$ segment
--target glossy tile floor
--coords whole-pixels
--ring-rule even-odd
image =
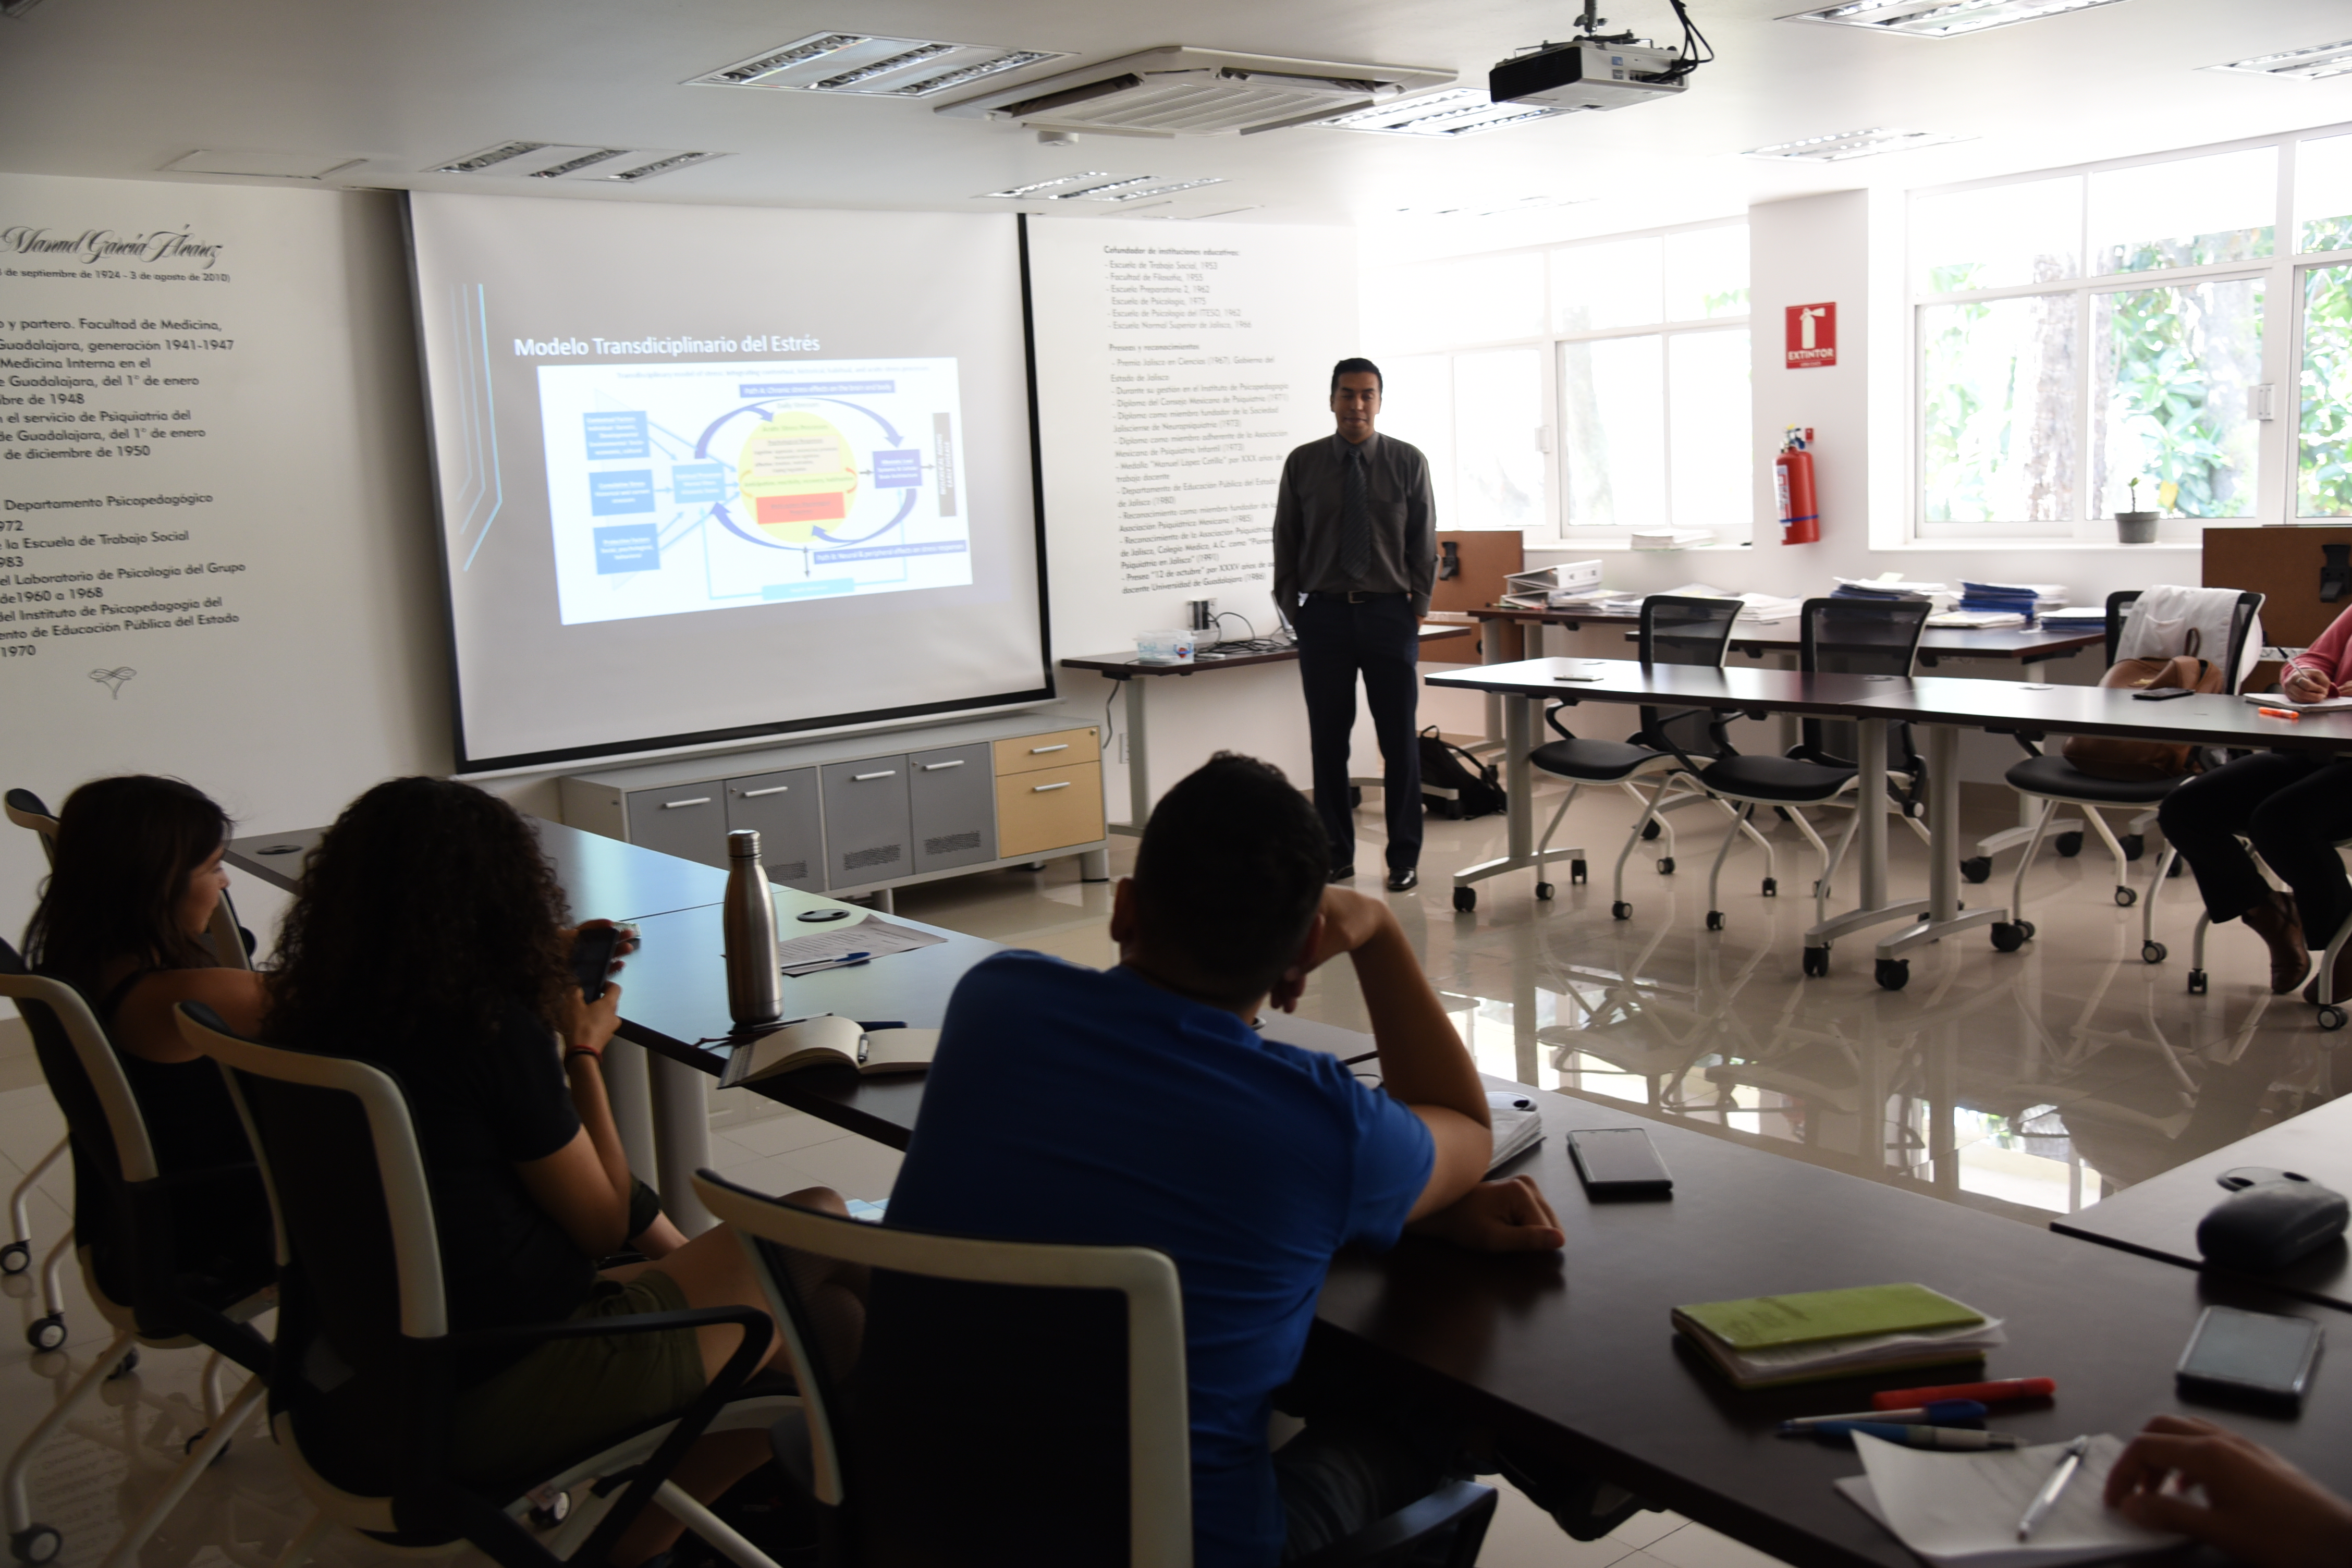
[[[2261,943],[2233,923],[2209,942],[2210,994],[2186,994],[2194,892],[2185,879],[2167,885],[2156,925],[2169,959],[2143,963],[2138,910],[2116,906],[2108,861],[2097,849],[2069,860],[2044,847],[2028,888],[2038,938],[2018,953],[1997,954],[1980,931],[1922,952],[1899,994],[1874,985],[1865,941],[1845,942],[1826,978],[1800,978],[1800,933],[1812,920],[1811,854],[1787,826],[1775,831],[1782,897],[1760,897],[1761,857],[1738,848],[1724,873],[1726,930],[1706,931],[1706,873],[1721,828],[1699,810],[1677,813],[1676,874],[1662,878],[1646,845],[1627,868],[1630,921],[1611,920],[1609,870],[1633,812],[1622,796],[1585,796],[1557,840],[1590,847],[1594,880],[1537,902],[1528,872],[1483,883],[1475,914],[1454,914],[1446,871],[1501,852],[1502,820],[1429,824],[1423,889],[1394,902],[1485,1071],[1673,1119],[1728,1138],[2037,1224],[2334,1096],[2330,1063],[2307,1005],[2263,993]],[[113,1383],[41,1452],[31,1472],[36,1517],[63,1531],[67,1568],[98,1564],[157,1489],[200,1415],[197,1353],[149,1352],[135,1376]],[[898,902],[904,915],[1091,963],[1110,963],[1108,886],[1080,884],[1065,860],[1040,873],[996,873],[908,890]],[[200,1563],[265,1568],[308,1512],[257,1427],[236,1442],[141,1555],[146,1568]],[[887,1201],[898,1156],[877,1145],[739,1091],[714,1103],[714,1161],[730,1175],[778,1192],[821,1182],[863,1202]],[[1741,1568],[1770,1560],[1698,1525],[1643,1513],[1605,1542],[1576,1544],[1509,1489],[1482,1561],[1495,1566]],[[69,1270],[65,1352],[31,1355],[16,1331],[0,1337],[0,1441],[13,1447],[107,1341]],[[0,1058],[0,1173],[12,1185],[58,1138],[61,1125],[28,1057]],[[1345,1027],[1368,1026],[1351,976],[1339,965],[1312,984],[1301,1013]],[[32,1234],[43,1247],[64,1231],[70,1178],[53,1171],[30,1196]],[[1924,886],[1924,857],[1908,833],[1891,831],[1895,889]],[[355,1538],[330,1539],[317,1559],[333,1568],[392,1561]],[[42,1312],[30,1275],[0,1277],[20,1325]],[[1361,814],[1360,865],[1377,865],[1378,811]],[[1969,900],[2006,898],[2012,850]],[[239,894],[256,924],[267,916],[248,884]],[[2154,855],[2131,868],[2144,898]]]

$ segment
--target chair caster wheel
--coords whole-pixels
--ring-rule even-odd
[[[1991,873],[1991,858],[1988,856],[1979,856],[1962,859],[1958,867],[1965,880],[1974,884],[1981,884],[1989,880]]]
[[[2031,941],[2036,936],[2036,926],[2029,921],[2020,921],[2015,923],[2026,940]]]
[[[110,1381],[128,1377],[136,1373],[140,1365],[140,1353],[136,1346],[129,1350],[108,1375]]]
[[[2136,862],[2142,858],[2145,848],[2145,839],[2143,835],[2133,834],[2121,837],[2119,841],[2127,860]]]
[[[1706,929],[1710,931],[1719,931],[1723,930],[1723,915],[1721,911],[1710,910],[1706,914]]]
[[[2137,890],[2127,886],[2118,885],[2114,891],[2114,901],[2119,907],[2126,908],[2133,907],[2137,901]]]
[[[2342,1030],[2347,1020],[2347,1013],[2343,1007],[2330,1005],[2320,1008],[2317,1016],[2319,1026],[2323,1031],[2332,1031]]]
[[[2188,976],[2188,993],[2194,995],[2200,995],[2208,994],[2208,977],[2206,972],[2199,969],[2190,971]]]
[[[2078,831],[2060,833],[2053,840],[2056,852],[2063,858],[2073,858],[2080,854],[2084,841],[2084,835]]]
[[[1875,981],[1881,988],[1891,991],[1899,991],[1907,984],[1910,965],[1908,960],[1882,958],[1876,961],[1874,971]]]
[[[184,1457],[192,1457],[208,1436],[209,1426],[197,1430],[190,1435],[182,1445]],[[217,1465],[227,1454],[233,1444],[225,1442],[211,1462]]]
[[[1673,856],[1660,858],[1656,864],[1656,868],[1661,875],[1672,875],[1675,868],[1675,861]]]
[[[1547,881],[1538,881],[1534,888],[1535,896],[1538,901],[1549,901],[1553,899],[1555,891],[1554,885]]]
[[[30,1247],[28,1242],[20,1240],[0,1247],[0,1274],[15,1275],[26,1271],[30,1264]]]
[[[2153,964],[2164,962],[2168,951],[2165,944],[2153,941],[2148,941],[2142,943],[2141,955],[2144,963]]]
[[[61,1551],[62,1536],[55,1528],[37,1523],[10,1536],[11,1551],[17,1562],[27,1564],[43,1564],[55,1560]]]
[[[1653,818],[1644,825],[1641,837],[1645,841],[1654,840],[1659,837],[1662,831],[1662,825]]]
[[[1762,879],[1761,886],[1761,896],[1768,898],[1777,897],[1777,879],[1768,877]]]
[[[2176,855],[2166,873],[2168,879],[2178,878],[2184,874],[2186,864],[2185,859]]]
[[[1475,889],[1469,887],[1457,887],[1453,891],[1453,908],[1457,912],[1471,912],[1475,910],[1476,900]]]
[[[1633,907],[1628,902],[1619,901],[1612,903],[1611,910],[1612,918],[1618,921],[1630,920]]]
[[[545,1506],[532,1506],[527,1515],[530,1523],[535,1528],[542,1531],[551,1530],[567,1519],[572,1510],[572,1499],[568,1492],[557,1491]]]
[[[68,1335],[62,1313],[49,1313],[37,1320],[26,1329],[26,1337],[29,1345],[37,1352],[55,1351],[65,1344]]]
[[[1776,805],[1773,809],[1774,814],[1778,820],[1783,823],[1787,823],[1794,820],[1787,807]]]
[[[1349,805],[1351,809],[1360,808],[1362,803],[1362,791],[1360,787],[1351,786],[1349,792]]]
[[[1826,947],[1808,947],[1802,950],[1801,964],[1802,972],[1808,977],[1821,977],[1828,974],[1830,950]]]
[[[1579,858],[1570,861],[1570,885],[1584,885],[1588,879],[1588,866],[1585,860]]]
[[[2015,922],[1994,922],[1990,929],[1992,944],[1997,952],[2012,952],[2020,950],[2025,943],[2025,934]]]

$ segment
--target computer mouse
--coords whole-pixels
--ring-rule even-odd
[[[2330,1244],[2344,1234],[2352,1216],[2352,1205],[2345,1195],[2294,1172],[2243,1166],[2221,1174],[2216,1182],[2231,1193],[2200,1220],[2196,1236],[2200,1252],[2210,1263],[2253,1274],[2274,1272]]]

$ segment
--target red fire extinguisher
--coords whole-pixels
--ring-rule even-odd
[[[1783,545],[1819,542],[1820,534],[1812,457],[1808,449],[1813,438],[1813,428],[1789,426],[1783,447],[1775,460],[1775,481]]]

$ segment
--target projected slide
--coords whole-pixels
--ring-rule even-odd
[[[564,626],[810,599],[967,585],[972,582],[970,529],[957,469],[961,411],[956,360],[933,358],[667,364],[539,365],[537,373],[560,613]]]

